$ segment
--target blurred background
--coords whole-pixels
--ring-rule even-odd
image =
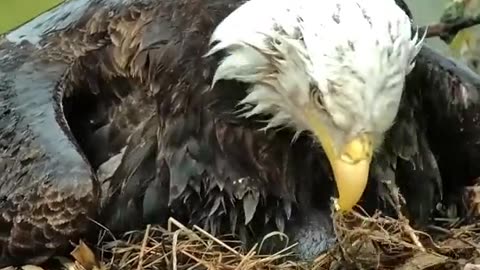
[[[480,16],[480,0],[405,0],[412,10],[417,23],[421,25],[436,23],[447,18],[456,18],[468,16]],[[465,64],[476,72],[480,74],[480,26],[476,26],[461,31],[447,44],[438,38],[429,39],[428,43],[445,55],[448,55]]]
[[[16,27],[29,20],[33,18],[39,14],[53,7],[63,0],[0,0],[0,34],[4,33],[9,30]]]
[[[444,11],[449,3],[454,2],[451,0],[404,0],[408,5],[412,11],[414,17],[417,24],[423,25],[428,24],[435,23],[439,21]],[[444,53],[448,53],[448,46],[444,42],[437,38],[433,38],[428,41],[429,45],[430,44]]]

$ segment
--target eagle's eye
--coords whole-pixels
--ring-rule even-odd
[[[314,103],[317,107],[321,108],[325,107],[323,105],[323,99],[321,91],[319,90],[317,86],[313,85],[311,85],[310,88],[311,99],[312,99]]]

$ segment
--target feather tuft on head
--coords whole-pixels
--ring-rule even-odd
[[[414,67],[416,56],[421,48],[425,35],[419,37],[417,30],[412,34],[412,27],[409,17],[392,0],[378,1],[374,0],[330,1],[300,0],[296,1],[282,0],[250,0],[227,17],[216,29],[211,38],[211,44],[216,43],[207,54],[207,56],[223,50],[228,53],[217,69],[213,81],[234,79],[252,84],[248,96],[240,103],[252,109],[241,115],[248,117],[258,114],[270,114],[275,122],[267,126],[289,125],[299,129],[308,129],[308,125],[302,121],[301,109],[318,96],[320,111],[324,111],[324,117],[340,127],[344,132],[353,132],[357,129],[371,129],[383,132],[392,124],[397,111],[405,77]]]

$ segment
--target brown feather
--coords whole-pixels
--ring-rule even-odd
[[[219,56],[203,57],[208,49],[208,40],[215,26],[242,2],[233,0],[164,0],[132,4],[128,1],[122,5],[108,4],[114,1],[92,1],[83,15],[66,29],[52,32],[42,37],[42,50],[28,44],[22,47],[4,41],[0,46],[2,53],[9,56],[0,61],[0,168],[7,168],[0,173],[0,195],[2,199],[0,211],[0,266],[22,262],[38,263],[70,245],[68,241],[92,233],[87,219],[98,217],[114,232],[137,229],[146,223],[163,223],[171,215],[185,223],[199,225],[213,233],[235,232],[247,242],[255,241],[263,233],[276,229],[299,235],[325,220],[325,214],[315,214],[320,209],[327,209],[334,190],[330,168],[320,146],[305,133],[292,143],[293,130],[260,131],[261,123],[236,117],[235,106],[245,95],[247,86],[237,82],[220,81],[208,92]],[[387,136],[384,147],[374,160],[370,184],[375,192],[378,184],[389,172],[407,188],[419,185],[430,191],[441,178],[433,153],[441,152],[432,145],[431,130],[439,130],[439,125],[431,125],[423,114],[433,111],[437,115],[443,115],[434,105],[425,113],[421,99],[425,93],[416,91],[418,86],[429,92],[437,84],[418,79],[410,81],[397,122]],[[114,156],[122,160],[109,177],[99,184],[95,170]],[[413,76],[432,69],[421,64],[435,58],[423,50]],[[327,248],[326,225],[316,232],[322,236],[313,250]],[[428,179],[421,184],[404,181],[416,171],[406,164],[422,169],[415,179]],[[377,207],[376,197],[366,194],[362,203],[372,202]],[[437,199],[432,195],[418,204],[432,205]],[[309,227],[298,232],[291,230],[303,222]],[[439,77],[445,70],[437,70],[428,76]],[[476,78],[460,77],[460,81],[480,81]],[[470,87],[468,95],[473,96],[479,89]],[[449,81],[440,85],[451,90]],[[452,101],[451,97],[444,95],[443,100]],[[478,151],[472,151],[470,157],[476,157]],[[454,119],[458,114],[449,112]],[[438,60],[434,65],[443,66]]]

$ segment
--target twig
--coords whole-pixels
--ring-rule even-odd
[[[252,256],[256,253],[255,250],[257,248],[257,244],[255,244],[246,255],[242,258],[240,262],[235,269],[236,270],[240,270],[245,265],[248,260],[252,258]]]
[[[141,247],[138,261],[137,270],[141,270],[142,268],[143,263],[143,259],[145,251],[149,237],[149,233],[151,226],[152,225],[148,224],[145,231],[144,236]]]
[[[201,233],[209,238],[222,246],[234,254],[242,258],[242,260],[245,256],[241,254],[237,251],[231,247],[227,245],[223,242],[209,233],[199,227],[200,226],[194,225],[193,227]]]
[[[465,17],[459,18],[451,22],[445,23],[442,22],[426,26],[420,28],[421,32],[427,31],[426,36],[428,38],[435,37],[439,37],[443,40],[446,41],[451,37],[456,35],[460,31],[467,28],[480,24],[480,14],[479,16],[469,17]]]
[[[181,231],[179,230],[178,230],[174,232],[172,244],[172,264],[173,270],[177,270],[177,253],[178,237]]]
[[[111,238],[115,241],[117,240],[114,234],[105,226],[99,222],[91,218],[88,218],[91,222],[103,229],[104,234],[108,233]],[[103,238],[103,237],[99,239],[98,240],[98,245],[102,242]]]
[[[401,194],[399,189],[396,185],[392,184],[387,184],[387,186],[390,190],[394,204],[395,205],[393,205],[398,216],[398,220],[401,221],[401,225],[406,234],[410,237],[413,242],[422,252],[426,252],[426,250],[420,241],[418,237],[412,227],[410,226],[408,218],[406,218],[403,214],[401,210],[402,208],[402,204],[405,204],[405,200]]]

